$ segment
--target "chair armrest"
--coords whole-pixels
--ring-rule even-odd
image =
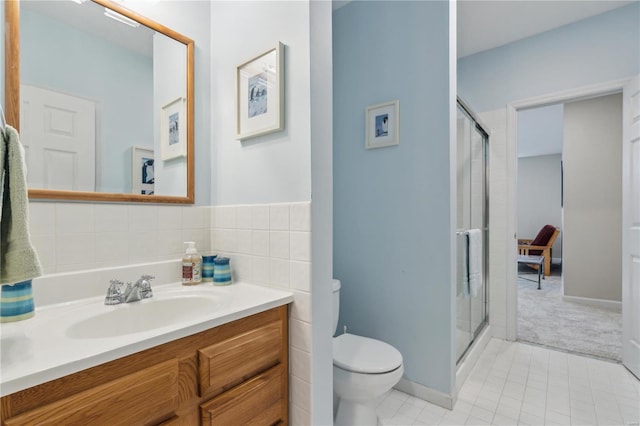
[[[518,239],[518,244],[530,244],[533,240],[531,239]]]
[[[551,248],[548,246],[540,246],[526,245],[522,248],[526,248],[530,250],[545,250]]]

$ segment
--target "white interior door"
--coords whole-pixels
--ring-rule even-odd
[[[47,189],[95,191],[95,102],[61,93],[28,85],[21,85],[21,142],[25,148],[29,187]]]
[[[640,82],[640,77],[636,76],[623,90],[623,269],[622,273],[623,285],[623,363],[636,377],[640,378]]]

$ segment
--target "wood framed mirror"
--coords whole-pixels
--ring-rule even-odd
[[[29,199],[119,202],[173,203],[194,204],[194,41],[173,30],[108,0],[25,1],[5,1],[5,110],[7,124],[19,130],[27,157]],[[65,38],[73,45],[62,44]]]

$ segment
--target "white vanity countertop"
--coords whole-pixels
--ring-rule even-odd
[[[217,287],[209,283],[188,287],[175,283],[153,287],[153,298],[131,303],[112,306],[104,306],[104,296],[36,308],[35,317],[24,321],[0,324],[0,397],[162,344],[292,302],[293,293],[244,283],[235,283],[229,286]],[[175,320],[167,320],[173,301],[179,308],[180,314],[173,313]],[[148,327],[150,315],[160,315],[158,323]],[[98,324],[96,335],[90,335],[93,324]],[[160,302],[149,310],[143,305]],[[167,315],[158,314],[160,307],[167,310]],[[190,302],[199,302],[193,304],[194,310],[189,310]]]

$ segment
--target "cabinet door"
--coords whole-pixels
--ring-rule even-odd
[[[286,395],[284,395],[283,380],[286,379],[283,365],[278,365],[265,372],[201,405],[202,419],[202,424],[214,426],[241,425],[270,426],[287,419],[284,412]]]
[[[172,416],[178,406],[178,359],[173,359],[153,366],[44,406],[26,412],[6,420],[4,424],[8,426],[27,425],[83,425],[118,425],[153,424]]]
[[[277,320],[250,331],[235,336],[199,350],[200,395],[204,396],[207,392],[219,393],[283,361],[283,342],[285,338],[283,321]]]

